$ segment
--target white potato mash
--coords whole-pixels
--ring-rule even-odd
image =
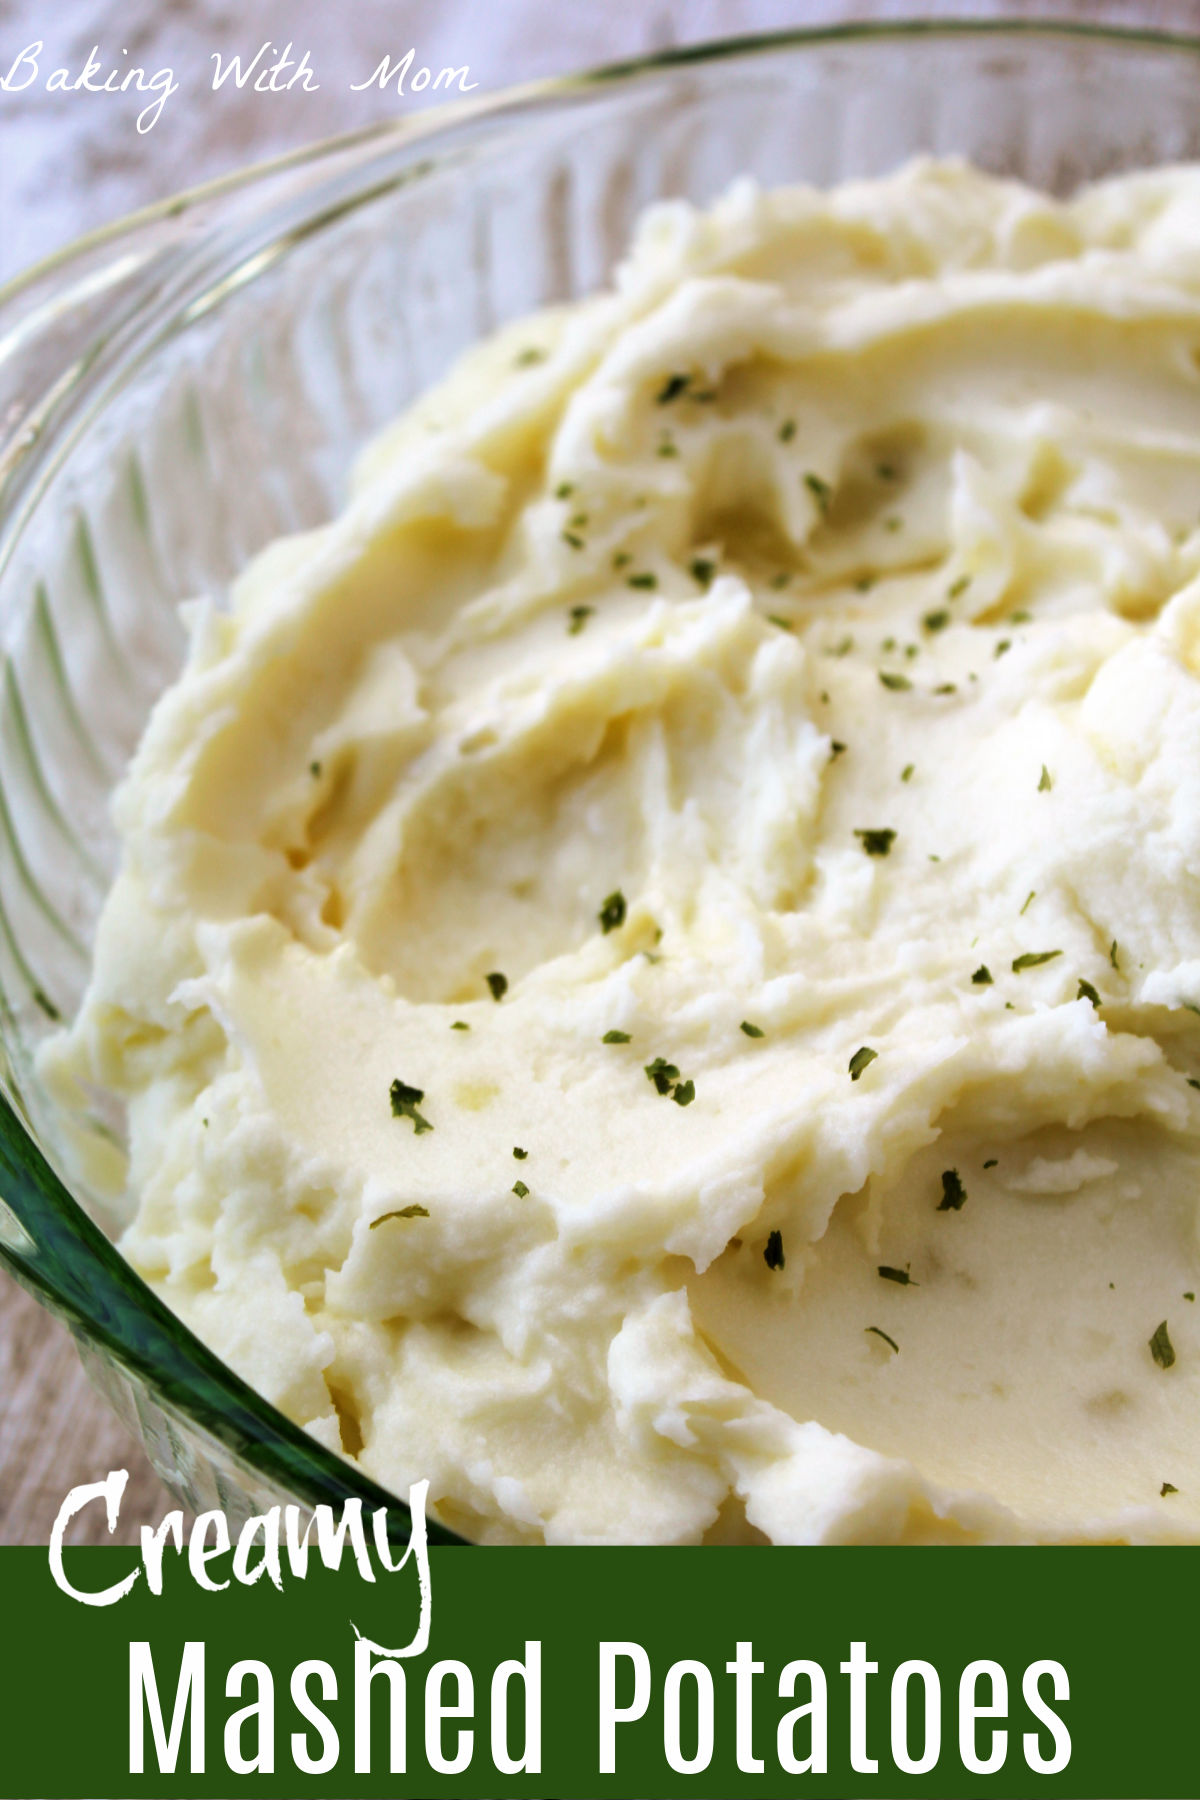
[[[825,192],[737,187],[707,213],[668,203],[648,213],[612,293],[506,328],[365,453],[338,521],[268,549],[237,584],[229,614],[195,605],[188,667],[157,706],[116,804],[124,849],[81,1014],[42,1059],[56,1091],[77,1107],[97,1083],[128,1104],[129,1166],[97,1170],[132,1202],[123,1248],[164,1300],[281,1409],[397,1491],[425,1476],[439,1517],[472,1538],[591,1542],[1200,1539],[1200,168],[1119,178],[1061,204],[954,163]]]

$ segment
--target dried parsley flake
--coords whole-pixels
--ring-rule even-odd
[[[424,1091],[396,1079],[390,1085],[390,1103],[393,1116],[399,1118],[405,1117],[411,1119],[414,1125],[414,1136],[434,1129],[431,1123],[417,1110],[424,1097]]]
[[[1162,1320],[1148,1344],[1155,1363],[1164,1370],[1171,1368],[1176,1360],[1176,1353],[1169,1337],[1167,1320]]]
[[[373,1230],[386,1221],[393,1219],[406,1219],[430,1216],[428,1209],[422,1205],[414,1203],[402,1208],[390,1211],[376,1217],[370,1224],[369,1229]]]
[[[620,928],[625,922],[627,911],[627,903],[621,890],[614,890],[604,900],[597,916],[604,935]]]
[[[967,1198],[966,1190],[957,1169],[944,1170],[941,1177],[942,1195],[937,1211],[957,1211],[961,1209]]]

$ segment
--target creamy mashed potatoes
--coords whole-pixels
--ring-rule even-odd
[[[648,214],[612,293],[505,330],[364,455],[343,517],[264,552],[237,585],[229,614],[195,606],[188,667],[157,707],[116,804],[124,850],[79,1019],[45,1053],[45,1073],[74,1105],[96,1083],[128,1103],[129,1165],[105,1174],[136,1206],[123,1247],[154,1288],[230,1363],[312,1433],[397,1490],[425,1476],[442,1519],[481,1540],[828,1542],[1200,1537],[1200,341],[1200,170],[1164,171],[1103,184],[1065,206],[950,163],[828,192],[734,190],[708,213],[666,204]]]

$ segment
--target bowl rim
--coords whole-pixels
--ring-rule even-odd
[[[1037,18],[984,18],[963,14],[941,16],[916,14],[889,20],[850,21],[707,39],[491,90],[474,99],[432,106],[413,115],[380,122],[315,139],[179,190],[77,236],[10,276],[0,287],[0,314],[32,287],[67,270],[77,260],[136,231],[183,216],[212,200],[253,187],[258,182],[378,145],[392,147],[419,142],[461,122],[497,116],[664,71],[728,59],[841,42],[911,40],[923,37],[1038,40],[1056,37],[1175,53],[1200,54],[1200,26],[1195,33],[1139,26],[1102,24],[1048,14]]]
[[[143,1382],[158,1404],[218,1444],[258,1478],[308,1506],[358,1497],[369,1506],[389,1508],[389,1534],[405,1542],[409,1508],[357,1465],[328,1450],[234,1372],[153,1292],[93,1221],[52,1167],[20,1102],[10,1101],[0,1050],[0,1263],[84,1344],[96,1346],[126,1375]],[[987,19],[959,16],[850,22],[712,39],[512,86],[307,143],[186,188],[77,237],[19,272],[0,288],[0,364],[5,355],[5,314],[42,283],[54,283],[60,294],[76,266],[107,247],[118,253],[124,241],[272,178],[355,157],[433,142],[462,124],[501,119],[688,67],[836,44],[909,43],[918,38],[985,42],[1065,40],[1193,57],[1200,54],[1200,35],[1058,18]],[[470,1542],[430,1519],[431,1543],[465,1546]],[[204,226],[201,242],[220,235],[220,219]],[[89,1281],[81,1274],[81,1246],[94,1273]]]

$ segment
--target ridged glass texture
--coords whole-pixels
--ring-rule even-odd
[[[71,1325],[91,1373],[141,1439],[166,1483],[193,1506],[223,1505],[235,1520],[278,1498],[386,1497],[247,1390],[155,1300],[107,1241],[119,1223],[68,1181],[59,1129],[37,1088],[30,1053],[84,991],[93,926],[117,857],[109,797],[155,698],[179,667],[184,641],[177,606],[193,594],[220,598],[247,558],[278,534],[319,524],[338,509],[352,455],[483,333],[534,308],[585,294],[608,281],[642,207],[663,195],[709,201],[739,174],[770,184],[880,174],[917,153],[956,154],[1058,193],[1110,172],[1200,156],[1197,47],[1177,41],[1050,28],[942,26],[823,33],[722,46],[526,91],[334,144],[177,201],[85,242],[0,295],[0,1085],[0,1258]]]

